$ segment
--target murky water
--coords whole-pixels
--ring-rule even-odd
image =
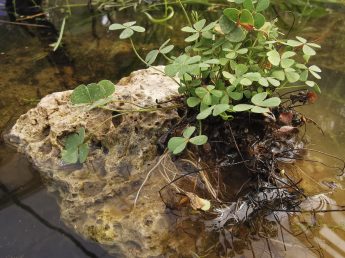
[[[52,54],[45,38],[39,37],[33,29],[27,30],[18,26],[0,23],[0,129],[3,134],[19,116],[35,105],[40,98],[50,93],[73,88],[80,83],[89,83],[105,78],[115,81],[141,66],[133,55],[128,43],[116,40],[116,36],[108,32],[102,24],[102,16],[92,14],[85,8],[74,8],[72,17],[68,20],[63,39],[64,47],[56,54]],[[0,139],[0,257],[111,257],[97,245],[80,237],[69,229],[60,221],[57,202],[54,195],[46,191],[38,174],[24,157],[8,147]],[[322,195],[322,205],[331,209],[340,209],[339,205],[345,205],[345,184],[338,171],[331,166],[341,165],[340,161],[324,154],[325,153],[345,159],[345,102],[343,97],[345,93],[345,64],[343,60],[345,55],[345,11],[340,9],[325,17],[302,25],[302,33],[306,33],[309,38],[319,40],[323,47],[316,62],[324,71],[320,85],[324,93],[314,105],[302,108],[303,113],[321,127],[325,135],[312,123],[307,123],[307,132],[306,137],[310,142],[309,148],[324,152],[310,151],[308,155],[309,161],[300,162],[292,168],[305,178],[302,183],[309,195]],[[256,257],[282,256],[289,257],[345,257],[345,212],[333,212],[289,217],[285,214],[279,214],[283,226],[299,236],[294,236],[283,230],[279,230],[266,241],[253,241],[252,245]],[[151,26],[144,38],[137,39],[140,43],[140,50],[144,51],[153,47],[149,42],[168,37],[173,31],[172,27]],[[253,252],[239,247],[238,252],[247,257],[253,256]],[[127,20],[126,14],[117,13],[116,21]],[[61,23],[60,15],[51,14],[57,25]],[[5,13],[0,11],[0,20],[6,20]]]

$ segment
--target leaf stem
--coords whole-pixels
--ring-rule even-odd
[[[190,26],[191,27],[192,27],[192,23],[183,5],[181,1],[182,0],[178,0],[178,2],[187,20]]]
[[[297,86],[282,87],[277,88],[276,90],[282,90],[293,89],[298,88],[309,87],[306,85],[295,85]]]

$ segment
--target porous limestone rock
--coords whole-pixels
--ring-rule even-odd
[[[179,117],[175,110],[159,110],[152,112],[137,112],[115,117],[116,112],[98,108],[88,111],[83,106],[75,107],[69,101],[70,91],[52,93],[43,98],[37,106],[20,117],[7,136],[7,140],[27,156],[38,169],[52,191],[57,191],[60,197],[61,215],[66,224],[73,228],[85,237],[103,244],[111,253],[115,253],[122,257],[145,257],[156,256],[164,253],[164,243],[168,238],[170,219],[160,198],[158,192],[164,183],[160,176],[151,176],[140,196],[137,207],[133,210],[133,200],[147,173],[157,160],[157,140]],[[130,76],[123,79],[116,85],[116,91],[113,96],[114,101],[107,106],[113,109],[135,109],[139,106],[146,107],[157,105],[156,101],[165,101],[176,95],[178,86],[172,79],[163,75],[154,68],[133,72]],[[86,128],[86,137],[91,137],[89,156],[83,165],[65,165],[60,158],[64,138],[81,127]]]

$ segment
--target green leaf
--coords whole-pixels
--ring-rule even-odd
[[[292,66],[295,62],[293,59],[282,59],[281,62],[281,67],[283,68],[287,68]]]
[[[194,107],[198,105],[199,103],[200,105],[201,100],[198,98],[194,97],[190,97],[187,99],[187,103],[188,107]]]
[[[207,20],[203,19],[199,21],[194,24],[193,26],[197,31],[201,31],[204,26],[205,26],[206,21]]]
[[[243,9],[240,16],[240,22],[246,24],[254,25],[254,20],[253,16],[249,10],[245,9]]]
[[[186,138],[190,138],[195,131],[196,129],[197,128],[193,126],[189,126],[191,127],[186,127],[188,128],[184,129],[183,133],[183,137]]]
[[[160,48],[160,53],[165,54],[166,54],[172,51],[174,47],[173,45],[170,45],[163,48]]]
[[[296,53],[292,51],[287,51],[286,53],[285,51],[282,55],[282,59],[286,59],[296,55]]]
[[[215,105],[215,106],[213,110],[213,116],[217,116],[229,109],[231,107],[227,104],[219,104]]]
[[[211,93],[212,95],[218,98],[221,98],[223,96],[223,92],[219,90],[212,90]]]
[[[236,51],[237,53],[243,55],[241,54],[245,54],[248,53],[248,49],[247,48],[244,48],[240,49]]]
[[[253,83],[252,82],[250,79],[246,78],[242,78],[240,82],[240,84],[244,85],[245,86],[249,86]]]
[[[208,32],[209,31],[215,27],[217,23],[215,22],[213,22],[204,27],[201,31],[204,32]]]
[[[117,30],[123,29],[127,28],[123,25],[118,23],[113,23],[115,24],[111,24],[109,27],[109,30]]]
[[[78,150],[76,147],[75,149],[63,150],[62,149],[61,157],[63,161],[67,164],[74,164],[78,162]]]
[[[268,107],[274,107],[279,106],[281,102],[280,98],[276,97],[271,97],[273,98],[266,99],[268,94],[265,92],[261,92],[263,93],[258,93],[253,96],[251,100],[253,104],[257,105],[255,106]]]
[[[207,108],[198,114],[197,117],[198,120],[202,120],[206,118],[210,115],[211,115],[212,112],[214,108],[214,106],[210,106],[212,107]]]
[[[269,112],[269,109],[268,108],[258,107],[260,106],[256,106],[252,108],[251,111],[251,112],[256,113],[264,113]]]
[[[319,84],[315,84],[313,88],[313,92],[314,90],[316,93],[321,94],[321,90],[318,85]]]
[[[83,84],[75,88],[71,95],[71,102],[74,104],[83,104],[92,103],[92,100],[87,87]]]
[[[275,87],[276,87],[280,86],[280,82],[277,80],[271,77],[267,77],[268,82]]]
[[[221,98],[220,103],[221,104],[229,104],[230,100],[228,95],[227,94],[223,94],[225,95]]]
[[[103,98],[107,97],[111,95],[115,92],[115,86],[111,81],[107,80],[102,80],[97,83],[99,87],[99,90],[102,92],[101,97]]]
[[[239,105],[235,105],[233,108],[234,111],[239,112],[247,111],[253,108],[254,106],[255,108],[255,106],[247,104],[237,104]]]
[[[291,83],[297,82],[299,80],[300,76],[296,71],[295,73],[295,70],[291,68],[286,68],[285,70],[285,74],[288,81]]]
[[[307,40],[299,36],[296,36],[297,39],[304,44],[307,43]]]
[[[237,22],[239,19],[240,11],[238,9],[232,8],[227,8],[223,10],[223,13],[226,17],[234,22]]]
[[[130,21],[132,22],[127,22],[123,24],[125,27],[130,27],[134,25],[135,23],[136,25],[136,21]]]
[[[308,46],[315,48],[321,48],[321,46],[317,44],[313,43],[307,43]]]
[[[317,79],[321,79],[321,76],[317,73],[311,70],[310,69],[310,73]]]
[[[154,50],[150,51],[147,55],[145,59],[146,62],[150,65],[154,63],[159,53],[159,51],[157,50]]]
[[[243,6],[246,10],[247,9],[251,11],[254,11],[255,10],[252,0],[246,0],[243,2]]]
[[[275,49],[273,50],[272,50],[267,53],[268,59],[272,65],[277,66],[278,66],[281,60],[280,55]]]
[[[276,78],[281,81],[284,81],[285,79],[285,75],[284,71],[280,71],[282,70],[278,71],[274,71],[272,74],[272,76]]]
[[[81,85],[76,88],[75,88],[70,97],[72,104],[76,105],[79,104],[92,104],[92,103],[101,99],[106,98],[113,94],[115,90],[115,86],[111,81],[105,80],[101,80],[98,84],[92,83],[87,86],[83,85]]]
[[[236,75],[239,76],[243,75],[244,74],[248,71],[248,66],[247,66],[244,64],[238,64],[237,66],[236,64],[235,71]]]
[[[219,24],[222,32],[225,34],[227,34],[234,30],[236,26],[235,22],[231,20],[224,15],[222,15],[219,20]]]
[[[316,51],[312,48],[306,44],[303,46],[303,53],[306,55],[311,56],[316,55]]]
[[[235,27],[235,29],[226,36],[226,39],[230,41],[231,42],[235,42],[235,43],[243,41],[246,37],[246,32],[240,27]]]
[[[263,27],[266,21],[265,17],[261,14],[259,13],[255,13],[254,16],[254,27],[257,29],[259,29]]]
[[[132,26],[130,27],[133,31],[140,32],[145,32],[145,28],[140,26]]]
[[[288,40],[286,43],[286,45],[293,47],[297,47],[303,45],[303,43],[299,41],[293,40]]]
[[[234,91],[235,92],[229,92],[228,94],[232,99],[237,101],[242,99],[243,98],[243,94],[242,92],[238,92]]]
[[[77,163],[79,158],[80,163],[81,163],[85,162],[88,152],[88,145],[84,143],[85,133],[85,129],[83,128],[79,128],[77,133],[70,134],[70,135],[66,137],[64,145],[64,148],[61,153],[61,157],[63,161],[67,164],[70,164]]]
[[[260,78],[258,82],[259,82],[259,84],[265,87],[268,87],[269,85],[269,83],[267,79],[262,77],[263,78]]]
[[[268,92],[261,92],[263,93],[258,93],[254,95],[251,99],[251,102],[256,105],[258,106],[262,106],[261,105],[266,98],[268,94],[266,93]]]
[[[314,65],[313,65],[308,68],[311,72],[312,71],[319,73],[322,71],[318,66]]]
[[[190,139],[189,142],[195,145],[202,145],[206,143],[208,139],[208,137],[204,135],[198,135],[200,136],[196,136]]]
[[[89,151],[89,147],[86,143],[79,145],[79,151],[78,155],[79,161],[80,163],[84,163],[86,161]]]
[[[183,27],[181,30],[181,31],[185,32],[194,33],[198,31],[193,28],[186,26],[187,27]]]
[[[198,33],[194,33],[196,34],[193,34],[185,39],[186,42],[191,42],[195,41],[199,38],[200,34]]]
[[[256,11],[259,12],[263,11],[269,7],[270,1],[268,0],[258,0],[257,6],[256,7]]]
[[[185,138],[181,137],[173,137],[169,140],[168,145],[168,149],[174,153],[172,154],[176,154],[175,155],[180,153],[186,148],[187,144],[187,140]]]
[[[126,28],[126,29],[122,31],[119,37],[120,39],[124,39],[129,38],[134,34],[134,31],[130,28]]]
[[[199,87],[195,89],[195,93],[198,97],[202,98],[208,93],[209,93],[207,89],[203,87]]]
[[[314,87],[316,83],[312,81],[307,81],[305,82],[307,86],[312,87]]]
[[[210,93],[208,91],[207,93],[202,99],[202,103],[206,105],[211,105],[212,103],[212,98]]]

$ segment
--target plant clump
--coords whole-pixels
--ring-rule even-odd
[[[182,173],[177,167],[162,170],[167,182],[176,192],[189,199],[192,208],[218,216],[215,220],[224,228],[229,221],[240,222],[265,209],[267,211],[297,209],[302,192],[295,181],[280,166],[281,162],[290,163],[303,157],[304,143],[298,132],[307,120],[293,107],[314,102],[320,89],[316,81],[320,79],[321,68],[309,63],[320,46],[299,36],[294,39],[287,39],[277,26],[276,20],[267,21],[263,13],[269,6],[269,0],[233,0],[229,8],[225,8],[217,19],[209,22],[194,13],[194,20],[189,17],[181,4],[189,25],[181,28],[187,34],[185,41],[187,45],[183,53],[176,55],[169,39],[157,49],[150,51],[145,58],[140,56],[132,39],[135,32],[143,33],[145,29],[132,22],[110,25],[109,30],[120,31],[120,39],[128,39],[139,59],[148,66],[152,66],[160,55],[168,61],[163,73],[172,78],[179,84],[180,97],[173,100],[183,115],[178,123],[167,134],[163,135],[159,143],[176,156],[172,158],[176,162],[188,162],[193,168]],[[103,108],[111,99],[106,98],[115,91],[111,90],[108,82],[102,82],[98,84],[78,87],[74,92],[71,99],[73,104],[86,104],[93,108]],[[231,188],[232,170],[240,167],[245,170],[247,178],[235,195]],[[102,93],[101,98],[93,96],[93,91],[97,86]],[[225,210],[233,215],[222,220]],[[151,112],[152,108],[143,108],[137,112]],[[124,115],[132,111],[121,110],[118,115]],[[172,206],[170,195],[166,204]],[[239,211],[240,206],[246,210]],[[246,205],[233,205],[241,203]]]

